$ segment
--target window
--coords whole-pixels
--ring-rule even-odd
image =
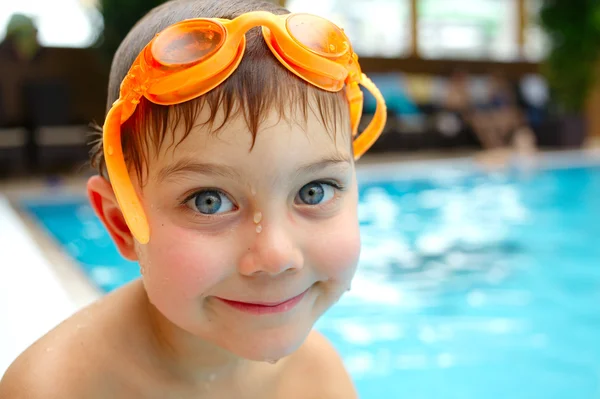
[[[359,56],[376,57],[397,57],[408,55],[410,51],[410,0],[287,0],[286,7],[293,12],[307,12],[322,16],[331,20],[343,28],[350,39],[356,52]]]
[[[518,56],[518,12],[516,0],[419,0],[417,8],[419,55],[424,58],[479,59],[490,59],[504,61],[515,60]]]
[[[38,29],[38,39],[42,46],[55,47],[86,47],[93,44],[102,28],[102,19],[100,13],[93,6],[90,0],[22,0],[10,1],[0,0],[0,40],[4,39],[7,25],[12,15],[16,13],[27,15],[33,19]]]
[[[525,19],[525,38],[524,55],[527,60],[535,62],[540,61],[546,57],[550,48],[550,41],[540,25],[538,20],[539,14],[542,4],[542,0],[526,0],[526,11],[527,13]]]

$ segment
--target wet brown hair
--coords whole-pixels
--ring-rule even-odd
[[[298,78],[279,63],[265,43],[259,28],[254,28],[246,34],[247,42],[244,56],[237,70],[224,82],[216,88],[202,96],[184,103],[170,106],[158,105],[142,98],[131,118],[121,126],[122,144],[126,162],[136,173],[141,183],[148,172],[148,158],[151,146],[158,153],[170,133],[171,138],[169,147],[176,146],[184,140],[198,124],[208,126],[211,132],[217,133],[232,117],[243,116],[254,141],[261,122],[275,109],[281,118],[292,123],[299,113],[305,121],[309,111],[315,113],[335,139],[335,133],[341,121],[348,126],[344,130],[350,132],[347,102],[343,91],[332,93],[321,90]],[[135,25],[121,44],[113,59],[109,80],[107,110],[118,99],[120,85],[136,57],[156,33],[177,22],[191,18],[221,18],[232,19],[247,12],[259,10],[280,14],[289,13],[286,9],[268,1],[260,0],[173,0],[153,9]],[[91,165],[106,177],[106,170],[101,139],[96,141],[91,152]],[[180,124],[186,133],[178,144],[174,140],[174,128]],[[210,112],[207,120],[200,122],[196,120],[203,107],[208,107]],[[215,121],[221,109],[225,118],[215,127]]]

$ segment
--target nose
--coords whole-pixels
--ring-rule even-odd
[[[242,257],[238,266],[239,271],[242,275],[251,276],[262,274],[267,274],[273,276],[279,275],[288,272],[294,272],[302,269],[304,262],[302,252],[295,241],[293,235],[282,226],[272,223],[264,225],[261,233],[255,233],[253,245]]]

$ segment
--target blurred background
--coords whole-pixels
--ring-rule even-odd
[[[574,3],[534,0],[289,0],[285,4],[291,11],[308,11],[328,17],[344,27],[361,59],[362,67],[380,87],[388,103],[390,118],[385,134],[372,151],[394,153],[440,150],[446,151],[487,149],[514,145],[515,133],[527,129],[539,148],[554,149],[580,147],[600,136],[600,116],[594,111],[600,106],[600,84],[597,79],[599,36],[597,4],[584,0]],[[4,2],[0,10],[0,173],[5,176],[71,170],[87,159],[88,124],[93,121],[101,124],[104,118],[107,78],[112,55],[129,28],[146,12],[161,1],[59,0],[51,3],[33,0]],[[366,113],[372,112],[373,102],[367,100]]]
[[[600,34],[600,1],[590,0],[278,0],[291,11],[315,13],[335,21],[348,33],[363,69],[380,88],[388,104],[388,122],[384,134],[357,167],[361,183],[359,212],[364,245],[354,289],[317,325],[339,348],[363,398],[585,398],[600,397],[600,314],[595,305],[600,299],[600,252],[595,241],[600,235]],[[93,173],[87,165],[91,122],[103,124],[109,71],[113,53],[134,23],[162,0],[22,0],[0,2],[0,337],[0,375],[16,355],[41,334],[80,307],[139,276],[139,267],[121,258],[85,199],[85,177]],[[366,92],[363,124],[368,122],[376,104]]]

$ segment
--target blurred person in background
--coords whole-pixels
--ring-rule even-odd
[[[32,18],[22,14],[13,14],[8,23],[4,40],[0,44],[0,57],[4,59],[8,59],[19,62],[32,62],[40,52],[41,46],[38,40],[38,30]]]
[[[525,114],[518,100],[517,91],[508,79],[501,72],[494,72],[490,78],[488,98],[486,102],[478,105],[473,109],[470,120],[472,126],[483,148],[482,152],[475,157],[484,168],[493,170],[504,169],[515,162],[515,166],[530,167],[537,149],[536,140],[534,133],[527,123]]]

